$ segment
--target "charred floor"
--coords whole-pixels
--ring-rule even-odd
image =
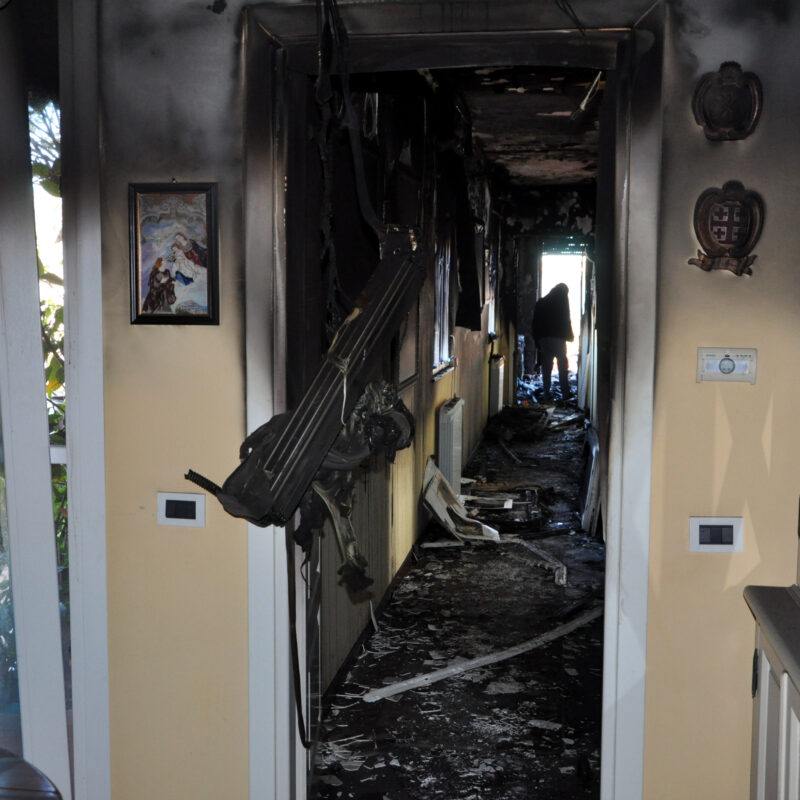
[[[371,632],[328,695],[309,796],[315,800],[358,798],[381,800],[454,799],[570,798],[599,796],[604,558],[603,544],[580,529],[579,496],[583,479],[585,437],[583,416],[567,405],[507,408],[490,421],[481,444],[465,471],[464,492],[479,499],[469,503],[470,514],[499,531],[500,542],[460,543],[435,524],[430,525]],[[401,691],[400,683],[420,677],[417,686]],[[484,508],[487,503],[511,508]]]

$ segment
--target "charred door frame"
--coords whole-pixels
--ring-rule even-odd
[[[606,798],[640,798],[643,785],[646,641],[648,587],[658,220],[661,146],[661,40],[664,10],[656,2],[635,26],[578,31],[559,29],[550,6],[534,9],[531,4],[445,4],[404,3],[402,16],[388,3],[344,5],[340,11],[350,34],[352,72],[444,67],[558,63],[607,69],[616,67],[621,42],[628,42],[629,68],[621,81],[618,108],[614,282],[617,326],[613,336],[607,542],[601,797]],[[285,408],[287,359],[285,185],[287,170],[286,148],[292,99],[297,98],[291,77],[316,73],[316,26],[314,4],[260,5],[246,9],[244,31],[245,114],[245,230],[247,431]],[[250,690],[250,796],[305,797],[305,773],[300,743],[284,734],[293,728],[288,654],[285,561],[281,532],[249,526]]]
[[[250,9],[245,10],[243,33],[243,59],[245,118],[244,208],[246,425],[248,434],[272,416],[286,410],[286,368],[288,359],[286,333],[286,248],[284,179],[287,173],[287,129],[285,52],[255,23]],[[288,618],[286,556],[283,531],[272,526],[263,529],[248,522],[249,740],[250,798],[306,797],[305,766],[293,711]],[[303,630],[298,629],[298,640],[303,641]],[[298,608],[298,619],[305,617]]]

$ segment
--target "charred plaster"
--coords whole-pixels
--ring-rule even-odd
[[[104,17],[102,32],[104,40],[100,64],[104,146],[104,156],[125,171],[127,180],[212,180],[222,175],[227,166],[226,146],[237,147],[241,138],[241,113],[237,113],[238,97],[227,90],[237,79],[240,51],[239,30],[233,25],[224,37],[219,34],[219,17],[208,14],[204,5],[186,3],[166,10],[146,5],[111,9]],[[196,56],[186,59],[187,50]]]
[[[728,0],[725,9],[725,14],[732,22],[744,25],[754,22],[773,22],[780,25],[786,24],[792,16],[796,5],[790,0],[768,0],[764,2],[754,3],[749,0]]]
[[[512,184],[522,187],[590,183],[596,179],[599,136],[598,110],[605,85],[602,73],[595,70],[558,67],[505,67],[441,71],[436,76],[440,82],[458,85],[470,112],[474,139],[485,158],[505,173]]]
[[[523,230],[526,233],[542,236],[558,235],[587,236],[592,235],[594,228],[595,204],[593,187],[546,187],[530,191],[527,195],[527,205],[519,209]]]
[[[699,12],[694,7],[688,0],[674,0],[671,6],[671,12],[676,24],[677,30],[683,35],[695,37],[706,37],[711,33],[711,29],[702,22]]]
[[[760,3],[753,3],[746,0],[713,0],[703,4],[702,10],[698,10],[698,4],[688,0],[675,0],[667,5],[678,35],[677,40],[678,52],[682,61],[694,70],[698,70],[703,49],[697,46],[696,40],[707,39],[713,31],[707,20],[716,19],[725,19],[725,27],[736,32],[736,44],[730,51],[730,59],[748,63],[754,55],[747,50],[750,46],[751,39],[741,37],[741,28],[746,28],[748,33],[752,35],[754,26],[763,26],[777,29],[788,25],[795,15],[796,7],[790,0],[770,0]],[[717,24],[713,32],[719,33],[723,27]],[[742,52],[743,48],[747,51],[747,56]]]

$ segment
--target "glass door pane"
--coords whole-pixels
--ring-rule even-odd
[[[60,618],[68,733],[72,764],[72,699],[67,494],[64,322],[64,288],[62,232],[61,165],[61,115],[57,101],[40,93],[29,93],[28,104],[29,136],[31,155],[40,308],[43,349],[43,391],[46,396],[49,435]]]

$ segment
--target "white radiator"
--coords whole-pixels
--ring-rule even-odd
[[[489,400],[489,417],[501,412],[504,406],[504,370],[505,360],[504,356],[493,356],[490,361]]]
[[[438,413],[438,467],[456,494],[461,494],[461,477],[463,444],[462,437],[464,400],[460,398],[454,397],[441,406]]]

